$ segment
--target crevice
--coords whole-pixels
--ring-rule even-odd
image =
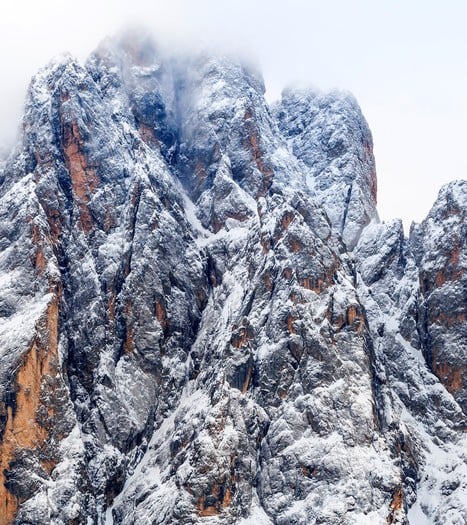
[[[341,227],[341,235],[343,234],[345,226],[351,198],[352,192],[352,184],[351,184],[348,189],[348,190],[344,205],[344,210],[342,222]]]

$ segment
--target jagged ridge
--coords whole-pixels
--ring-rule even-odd
[[[345,93],[287,92],[272,109],[266,104],[261,76],[251,68],[226,58],[201,55],[182,58],[163,57],[148,37],[132,34],[105,41],[83,67],[68,55],[36,74],[29,91],[21,141],[4,166],[0,191],[1,255],[1,400],[2,523],[277,523],[420,523],[459,523],[466,520],[465,405],[465,233],[466,184],[460,181],[443,189],[429,217],[405,239],[400,222],[379,223],[376,210],[376,181],[371,134],[354,98]]]

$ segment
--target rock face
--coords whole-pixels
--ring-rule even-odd
[[[467,181],[458,181],[444,187],[426,220],[420,225],[414,225],[411,232],[411,241],[419,270],[421,301],[419,308],[418,320],[421,346],[428,364],[431,369],[445,387],[454,397],[465,413],[467,409],[467,389],[465,367],[467,360],[467,327],[466,320],[467,290],[467,264],[465,242],[467,235],[466,215],[467,203]]]
[[[317,201],[323,207],[333,226],[334,230],[340,233],[349,250],[354,248],[364,227],[373,219],[377,218],[376,206],[377,188],[376,172],[371,132],[354,97],[350,93],[339,92],[321,93],[308,90],[306,91],[284,91],[281,104],[276,104],[274,110],[281,130],[286,139],[290,149],[305,165],[304,171],[308,186]]]
[[[354,98],[343,93],[286,92],[281,103],[268,107],[261,77],[253,68],[226,58],[202,55],[175,58],[163,55],[147,36],[129,34],[104,42],[83,67],[67,55],[36,74],[27,95],[22,138],[0,170],[0,524],[48,524],[348,524],[463,523],[467,520],[466,385],[466,232],[467,184],[460,182],[444,187],[429,217],[405,238],[400,221],[380,224],[376,210],[376,181],[371,134]]]

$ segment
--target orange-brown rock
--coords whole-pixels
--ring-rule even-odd
[[[265,286],[268,291],[272,291],[273,287],[273,284],[271,276],[271,273],[268,269],[264,274],[264,280]]]
[[[423,295],[431,293],[434,289],[442,287],[446,282],[457,281],[463,278],[465,271],[463,267],[459,265],[461,252],[461,242],[457,238],[451,250],[445,254],[443,267],[437,270],[433,280],[433,274],[425,271],[420,272],[419,277],[420,288]]]
[[[287,397],[287,390],[285,388],[281,387],[280,386],[277,390],[277,394],[280,399],[283,400]]]
[[[33,223],[31,225],[31,235],[34,246],[36,246],[36,251],[34,261],[34,265],[39,275],[43,273],[47,266],[47,261],[44,252],[44,248],[43,237],[37,224]]]
[[[288,229],[295,216],[295,214],[289,211],[286,211],[282,217],[281,222],[281,228],[284,230]]]
[[[126,328],[125,332],[124,349],[124,353],[128,355],[133,352],[134,348],[134,329],[131,322],[132,309],[132,305],[131,301],[127,301],[124,308],[125,312],[125,322]]]
[[[244,395],[247,392],[250,384],[253,370],[253,365],[251,361],[249,361],[248,364],[247,372],[245,378],[245,380],[242,386],[241,391]]]
[[[306,289],[313,291],[316,293],[320,294],[324,290],[326,285],[329,285],[329,282],[326,280],[321,278],[317,278],[316,280],[309,277],[306,277],[302,279],[300,284]]]
[[[319,472],[317,468],[316,467],[302,466],[302,472],[305,477],[309,478],[313,478],[318,476]]]
[[[293,253],[298,253],[302,248],[302,244],[300,240],[296,238],[292,238],[290,243]]]
[[[205,497],[203,496],[198,500],[197,504],[198,512],[201,517],[213,516],[217,515],[221,512],[218,510],[213,506],[205,506]]]
[[[328,269],[322,274],[317,277],[315,276],[311,277],[307,276],[301,278],[297,276],[302,287],[309,290],[313,291],[318,294],[322,293],[325,289],[333,284],[334,275],[337,269],[337,265],[333,265],[332,267]]]
[[[262,236],[260,242],[263,254],[264,254],[268,253],[271,247],[271,242],[269,238],[269,237]]]
[[[161,327],[164,331],[167,327],[167,314],[165,306],[161,300],[156,300],[155,303],[155,314],[156,318],[160,324]]]
[[[114,216],[113,212],[110,206],[107,205],[105,209],[104,230],[107,234],[115,225],[116,227],[116,220]]]
[[[227,219],[232,219],[243,222],[249,219],[249,215],[245,213],[241,213],[230,211],[225,211],[220,218],[215,212],[211,222],[213,232],[216,233],[220,231],[225,225]]]
[[[232,499],[232,492],[230,488],[224,484],[214,483],[211,489],[211,492],[208,496],[204,495],[198,499],[196,505],[200,516],[205,517],[218,515],[224,509],[230,506]],[[210,504],[205,504],[208,499]]]
[[[352,327],[357,330],[358,335],[362,335],[361,334],[365,325],[365,317],[360,307],[355,305],[351,305],[347,310],[346,315],[346,324]]]
[[[453,394],[463,389],[465,380],[467,376],[467,367],[465,366],[451,364],[445,361],[440,360],[436,352],[434,352],[433,359],[431,365],[432,370],[449,392]]]
[[[5,487],[5,474],[18,452],[25,449],[38,451],[45,447],[49,437],[51,429],[38,419],[38,411],[41,406],[41,386],[51,377],[55,377],[58,372],[58,300],[56,296],[49,305],[45,314],[39,324],[45,324],[37,327],[39,335],[34,338],[29,349],[23,356],[15,378],[16,390],[15,409],[11,406],[6,407],[6,421],[0,445],[0,503],[0,524],[5,525],[12,523],[18,506],[21,502]],[[54,468],[55,460],[49,457],[42,464],[48,473]],[[54,406],[47,406],[47,417],[52,418],[54,414]]]
[[[88,207],[90,197],[96,190],[99,184],[99,180],[95,170],[88,165],[86,157],[83,151],[83,144],[77,123],[73,122],[71,126],[65,126],[63,135],[65,159],[71,180],[73,193],[77,203],[80,214],[80,224],[83,231],[87,233],[93,228],[93,221],[91,213]]]
[[[448,328],[455,325],[459,325],[466,321],[466,313],[457,311],[451,314],[446,313],[442,312],[436,314],[430,311],[428,316],[430,323],[438,323]]]
[[[194,171],[196,176],[198,186],[201,186],[204,181],[206,180],[207,176],[207,172],[205,164],[199,160],[196,160]]]
[[[296,333],[295,332],[294,322],[296,321],[296,317],[295,317],[290,314],[287,317],[286,322],[287,324],[287,328],[290,334]]]
[[[221,504],[223,508],[228,508],[226,507],[230,506],[232,499],[232,494],[230,489],[228,487],[225,491],[223,499]]]
[[[402,510],[403,504],[403,492],[402,487],[398,487],[394,493],[389,509],[389,514],[386,521],[387,525],[392,525],[396,523],[398,513]]]
[[[263,174],[263,181],[258,193],[259,196],[265,195],[271,185],[273,176],[273,171],[271,167],[265,163],[260,146],[260,141],[257,129],[254,123],[253,112],[250,108],[245,112],[244,121],[245,119],[246,136],[244,140],[244,146],[251,151],[252,157],[258,169]]]
[[[141,139],[147,144],[152,147],[156,147],[160,148],[160,143],[158,139],[156,137],[152,128],[147,125],[141,122],[140,126],[139,131]]]
[[[254,333],[252,328],[247,321],[247,323],[239,327],[233,326],[234,329],[231,338],[231,344],[234,348],[239,349],[245,348],[248,344],[254,337]]]

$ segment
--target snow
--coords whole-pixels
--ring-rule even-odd
[[[416,501],[409,510],[407,516],[410,525],[432,525],[435,523],[429,519],[423,511],[420,505],[419,501]]]
[[[218,232],[214,234],[210,233],[210,235],[200,239],[197,239],[197,243],[200,248],[208,246],[212,244],[217,244],[221,242],[225,242],[227,244],[231,244],[238,245],[246,240],[250,234],[250,232],[248,228],[244,226],[238,226],[230,229],[223,229]]]
[[[192,227],[194,231],[202,235],[202,239],[197,238],[196,241],[198,246],[202,247],[206,243],[213,237],[213,233],[208,230],[204,228],[197,216],[196,213],[197,208],[180,184],[179,187],[179,191],[182,197],[184,204],[185,211],[185,215],[189,223]]]
[[[251,507],[251,511],[248,517],[242,519],[238,521],[238,525],[273,525],[273,523],[259,503],[257,495],[256,495],[253,500]]]
[[[151,491],[151,499],[157,500],[162,507],[170,509],[176,497],[177,490],[173,480],[168,480],[167,472],[161,470],[161,465],[157,463],[159,450],[167,447],[170,436],[174,430],[176,419],[186,417],[187,413],[193,412],[209,406],[209,397],[201,390],[192,390],[193,384],[187,384],[181,396],[177,407],[169,416],[165,418],[154,432],[147,446],[145,454],[128,477],[120,493],[106,510],[105,517],[105,525],[113,525],[112,511],[116,508],[128,505],[138,491],[143,490],[142,486],[146,485]],[[138,523],[145,524],[152,523],[152,513],[139,509],[138,514]],[[166,469],[171,469],[169,464]]]
[[[371,285],[371,293],[360,277],[359,284],[360,294],[367,310],[370,325],[376,333],[378,325],[384,326],[384,338],[378,338],[375,350],[384,363],[391,348],[397,349],[397,363],[388,378],[394,407],[398,414],[391,416],[397,418],[405,435],[416,444],[419,480],[416,487],[416,498],[407,512],[410,525],[431,525],[440,524],[459,525],[467,522],[467,488],[462,480],[467,479],[467,437],[461,432],[452,432],[453,422],[449,419],[460,410],[451,394],[446,391],[429,369],[421,350],[413,346],[401,335],[400,328],[408,306],[412,304],[418,292],[418,270],[409,253],[404,276],[394,279],[389,268],[384,269],[394,280],[393,289],[389,291],[382,280]],[[394,221],[388,224],[372,224],[364,230],[357,251],[358,258],[372,250],[374,255],[361,259],[360,267],[363,277],[371,274],[398,241],[400,226]],[[427,257],[439,250],[437,237],[443,239],[446,224],[439,224],[435,216],[424,222],[430,233],[425,253]],[[424,406],[424,412],[413,411],[412,404],[416,407],[421,402]],[[449,407],[448,412],[436,411],[435,405]],[[423,267],[425,271],[432,264],[429,260]]]
[[[85,70],[70,57],[37,74],[27,106],[25,156],[38,149],[51,161],[0,188],[4,248],[0,255],[0,293],[7,315],[0,320],[1,366],[6,370],[29,342],[52,297],[49,278],[65,279],[61,306],[60,355],[73,387],[66,394],[75,429],[56,446],[61,460],[23,508],[30,512],[58,513],[65,520],[80,519],[85,500],[103,522],[148,525],[180,521],[261,525],[276,523],[385,524],[395,490],[403,485],[411,525],[466,523],[466,438],[456,428],[462,411],[429,369],[422,351],[416,347],[417,328],[401,330],[418,305],[420,258],[424,269],[436,268],[437,243],[461,222],[456,213],[440,222],[445,199],[466,206],[464,185],[461,181],[442,190],[439,205],[422,227],[414,227],[414,237],[429,233],[425,252],[415,258],[402,236],[400,222],[378,223],[373,191],[374,165],[370,132],[356,102],[347,93],[289,92],[272,112],[265,102],[260,76],[225,58],[193,57],[177,64],[158,56],[147,66],[134,65],[132,55],[119,48],[94,55]],[[57,247],[44,236],[49,264],[42,277],[34,273],[28,218],[47,234],[49,223],[36,195],[56,195],[58,206],[70,199],[57,182],[57,172],[66,177],[66,166],[56,144],[54,122],[64,118],[79,125],[87,151],[103,176],[89,203],[94,217],[112,219],[87,233],[76,224],[76,206],[61,210],[64,237]],[[137,124],[160,110],[157,121],[178,143],[145,144]],[[196,513],[210,497],[221,513],[215,518],[199,518]],[[107,488],[115,479],[126,481],[110,507],[106,509]],[[303,283],[309,276],[327,282],[320,290]],[[57,269],[53,253],[62,249],[66,268]],[[225,507],[222,494],[234,486],[236,495]],[[351,319],[350,306],[364,313],[359,325]],[[248,336],[237,345],[234,338],[243,328]],[[10,241],[12,217],[17,222],[16,237]],[[406,475],[405,467],[413,468],[418,484]],[[86,468],[91,490],[81,481]],[[251,501],[250,508],[240,508],[238,501]],[[154,97],[162,107],[151,106]]]
[[[134,66],[131,68],[132,72],[135,77],[140,77],[151,76],[155,73],[160,70],[161,64],[162,63],[157,63],[150,66],[145,67],[139,66]]]
[[[1,364],[9,363],[11,359],[16,353],[24,351],[35,335],[35,328],[38,321],[45,314],[50,301],[54,298],[53,294],[45,294],[47,295],[37,297],[32,301],[28,298],[17,304],[15,313],[9,317],[0,319],[0,344],[1,352],[0,356]]]
[[[467,500],[467,485],[465,481],[467,477],[467,436],[461,434],[450,443],[444,444],[431,435],[428,429],[424,430],[407,410],[402,410],[401,419],[408,427],[417,429],[423,439],[423,444],[425,448],[425,466],[421,470],[421,479],[417,487],[417,498],[410,510],[408,516],[411,525],[436,525],[442,519],[443,525],[462,525],[467,518],[467,510],[464,505]],[[456,488],[450,493],[446,493],[444,488],[452,485]]]

